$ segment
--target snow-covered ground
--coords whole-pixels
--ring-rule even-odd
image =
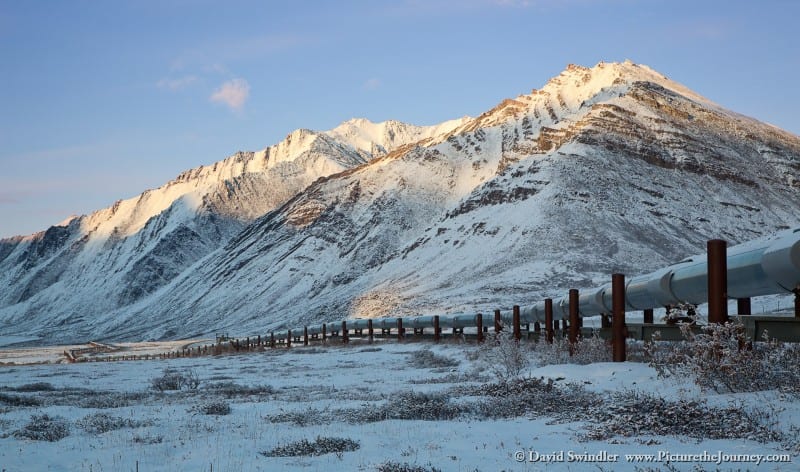
[[[726,395],[703,393],[689,379],[659,378],[654,370],[642,362],[542,365],[553,357],[525,348],[530,363],[516,392],[502,390],[489,363],[494,351],[467,343],[382,343],[301,347],[235,355],[155,361],[0,366],[0,468],[5,471],[135,471],[141,471],[360,470],[490,471],[575,470],[798,470],[791,428],[800,423],[800,400],[774,392]],[[694,401],[705,399],[702,425],[713,425],[720,414],[750,413],[740,421],[752,426],[754,417],[768,427],[759,433],[740,433],[735,439],[712,439],[673,434],[631,433],[627,425],[643,421],[624,405],[641,405],[659,398],[667,399],[651,416],[686,405],[687,420]],[[197,382],[197,388],[159,392],[152,381],[164,376],[166,368]],[[22,438],[37,435],[36,423],[47,433],[70,432],[57,442]],[[645,463],[626,458],[626,454],[662,454],[662,461]],[[311,452],[315,445],[332,453],[279,457],[290,452]],[[766,454],[787,455],[791,462],[763,462]],[[725,460],[734,455],[750,455],[761,463]],[[683,460],[667,463],[664,454]],[[579,454],[590,454],[583,462],[574,460]],[[729,418],[736,428],[739,418]]]

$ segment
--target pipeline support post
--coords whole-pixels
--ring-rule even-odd
[[[372,344],[374,340],[374,336],[373,321],[372,319],[368,319],[367,323],[368,325],[368,335],[369,343]]]
[[[495,334],[497,335],[502,330],[501,313],[499,309],[495,309],[494,312],[494,324]]]
[[[342,335],[342,343],[345,344],[349,342],[349,338],[348,333],[346,321],[342,321],[341,325]]]
[[[304,346],[308,346],[309,344],[309,340],[308,327],[306,326],[304,326],[304,331],[303,344]]]
[[[795,318],[800,318],[800,284],[798,284],[796,288],[793,291],[793,292],[795,296],[794,302],[795,314]]]
[[[575,346],[578,340],[579,320],[579,293],[577,289],[569,289],[569,348],[570,356],[573,356],[575,351]]]
[[[725,240],[714,239],[707,242],[708,286],[708,322],[713,323],[722,324],[728,321],[727,300],[727,252],[726,248],[727,244]]]
[[[440,323],[440,319],[439,315],[435,315],[433,320],[434,324],[434,340],[436,343],[440,342],[441,334]]]
[[[643,322],[646,324],[653,324],[654,322],[654,311],[652,308],[648,309],[643,310]]]
[[[739,315],[751,315],[751,298],[737,298],[737,311]]]
[[[554,339],[553,318],[553,312],[552,299],[547,298],[544,305],[545,315],[546,343],[552,344]]]
[[[626,361],[625,305],[625,275],[616,273],[618,274],[612,274],[612,309],[613,313],[612,326],[612,360],[615,362],[622,362]]]
[[[521,329],[520,312],[520,308],[517,304],[512,307],[512,314],[513,334],[515,341],[519,342],[521,339]]]
[[[402,318],[397,318],[397,336],[398,342],[402,342],[404,333],[403,322]]]
[[[286,342],[286,346],[287,348],[291,348],[292,332],[293,331],[289,330],[288,331]]]
[[[477,339],[478,344],[483,343],[484,339],[483,324],[483,317],[481,313],[476,314]]]
[[[327,333],[326,334],[327,327],[325,323],[323,323],[322,328],[322,342],[324,345],[326,341],[326,337]]]

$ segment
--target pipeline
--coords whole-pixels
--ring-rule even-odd
[[[729,298],[746,299],[751,297],[787,293],[797,293],[800,289],[800,226],[727,248],[727,291]],[[657,308],[681,303],[700,304],[708,301],[708,270],[706,254],[698,254],[648,274],[634,277],[627,281],[625,293],[625,311],[634,311]],[[612,292],[610,283],[599,287],[581,291],[579,298],[579,317],[587,317],[612,313]],[[477,314],[452,314],[440,316],[440,327],[457,329],[477,326]],[[545,301],[521,307],[520,322],[526,324],[545,321]],[[569,320],[569,297],[553,300],[553,318],[557,320]],[[416,328],[434,327],[434,315],[402,318],[406,326]],[[391,329],[397,326],[397,318],[373,319],[375,329]],[[346,324],[351,328],[362,329],[367,327],[367,319],[349,319]],[[512,313],[506,312],[500,315],[504,325],[512,324]]]

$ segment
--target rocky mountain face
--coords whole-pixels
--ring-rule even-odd
[[[297,130],[281,143],[259,153],[239,154],[212,166],[190,170],[162,188],[31,237],[0,242],[0,277],[7,288],[0,296],[0,332],[129,339],[191,336],[222,329],[239,333],[260,333],[274,328],[358,317],[421,313],[473,312],[534,302],[545,296],[603,283],[617,270],[634,276],[703,250],[706,239],[719,237],[735,243],[800,223],[800,137],[726,110],[643,65],[601,63],[590,69],[572,65],[537,91],[505,101],[480,116],[424,128],[393,122],[376,124],[354,119],[324,134]]]
[[[36,332],[54,338],[94,335],[92,326],[98,319],[141,302],[207,255],[220,248],[256,218],[280,206],[316,180],[366,163],[377,149],[379,156],[437,128],[417,127],[397,122],[372,124],[364,120],[363,126],[379,129],[393,140],[377,136],[375,142],[370,141],[370,135],[362,133],[359,140],[332,137],[346,125],[326,133],[303,130],[294,131],[281,142],[258,152],[240,152],[220,162],[186,171],[160,188],[149,190],[134,198],[119,201],[110,207],[85,216],[72,219],[34,235],[0,240],[0,314],[3,332]]]

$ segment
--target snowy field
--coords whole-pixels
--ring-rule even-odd
[[[516,381],[498,382],[514,377],[503,369],[499,350],[454,342],[440,344],[386,341],[377,343],[304,347],[216,357],[128,362],[0,366],[0,469],[6,471],[231,471],[286,470],[307,471],[352,470],[356,471],[713,470],[798,470],[800,462],[796,455],[800,404],[797,396],[777,391],[729,394],[703,392],[688,378],[662,378],[644,362],[544,365],[567,357],[524,343],[522,352],[529,363]],[[171,381],[177,379],[179,390],[168,390]]]

